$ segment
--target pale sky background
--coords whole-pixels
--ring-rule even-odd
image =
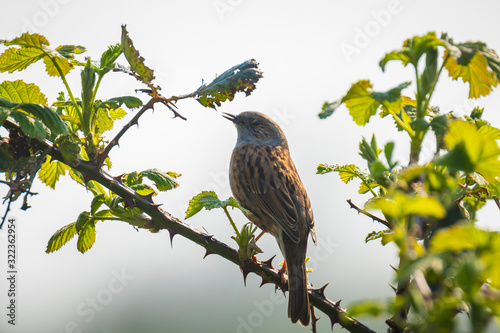
[[[5,3],[0,24],[0,39],[10,39],[27,30],[45,35],[54,47],[64,44],[80,44],[87,48],[85,55],[97,61],[107,46],[120,41],[120,25],[125,23],[135,45],[155,74],[165,96],[189,93],[232,66],[254,57],[265,75],[251,96],[238,95],[233,102],[223,104],[218,111],[204,108],[194,100],[179,101],[179,112],[189,120],[172,119],[171,111],[161,106],[143,116],[139,128],[132,128],[111,155],[114,175],[153,168],[182,173],[179,189],[156,196],[155,202],[164,204],[163,208],[182,219],[189,199],[202,190],[215,190],[223,200],[231,195],[226,171],[237,134],[234,126],[220,116],[220,111],[232,113],[253,110],[267,113],[281,125],[288,138],[293,158],[312,201],[319,245],[309,247],[310,265],[314,270],[308,277],[316,288],[330,282],[326,294],[333,302],[342,299],[344,306],[363,298],[384,298],[393,294],[388,284],[394,277],[390,264],[397,265],[395,247],[382,247],[379,242],[364,243],[365,234],[382,227],[349,209],[346,198],[361,206],[368,196],[357,195],[357,184],[343,184],[336,174],[316,175],[316,165],[325,162],[335,164],[355,163],[365,169],[356,151],[359,141],[375,132],[380,146],[390,140],[396,140],[396,155],[404,164],[407,160],[408,145],[404,136],[398,135],[393,126],[375,118],[365,127],[357,127],[343,106],[328,120],[317,119],[322,103],[340,97],[358,79],[370,79],[376,90],[383,91],[413,78],[413,71],[393,62],[382,72],[377,64],[385,53],[400,47],[405,38],[430,31],[447,32],[456,41],[479,40],[500,51],[498,1],[316,1],[254,1],[232,0],[208,1],[130,1],[24,0]],[[14,204],[11,215],[18,219],[18,293],[17,326],[7,325],[3,309],[0,318],[0,332],[138,332],[309,332],[307,328],[291,324],[286,315],[287,300],[269,284],[259,289],[261,279],[250,273],[245,288],[239,268],[215,255],[202,259],[205,249],[177,235],[172,249],[167,231],[154,234],[118,222],[98,223],[96,244],[84,256],[76,250],[76,239],[54,254],[45,254],[46,242],[57,229],[75,220],[80,212],[89,209],[92,194],[66,177],[60,181],[55,192],[37,181],[31,189],[40,195],[30,198],[31,210],[19,211],[21,202]],[[474,101],[467,100],[467,85],[449,80],[444,73],[431,103],[446,111],[455,110],[461,116],[477,105],[485,108],[484,117],[500,127],[499,93]],[[186,221],[234,247],[231,228],[221,211],[205,211]],[[51,103],[63,88],[59,79],[45,77],[43,65],[38,64],[21,73],[1,74],[0,81],[21,79],[38,84]],[[99,99],[132,94],[141,84],[124,74],[112,73],[102,82]],[[485,227],[498,229],[498,209],[490,204],[480,215]],[[259,242],[264,251],[258,258],[266,259],[279,252],[274,238],[266,236]],[[68,77],[75,93],[79,95],[80,75],[78,68]],[[328,332],[331,326],[326,315],[318,312],[320,332]],[[5,241],[2,237],[0,267],[5,271]],[[0,302],[6,303],[5,279],[1,277]],[[385,330],[382,317],[374,321],[377,331]],[[243,215],[233,212],[239,227],[245,222]],[[99,311],[92,311],[92,298],[97,298]],[[348,45],[357,50],[352,55],[342,51]],[[403,93],[413,95],[412,87]],[[124,274],[122,283],[115,276]]]

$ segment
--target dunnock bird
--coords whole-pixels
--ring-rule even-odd
[[[272,119],[262,113],[254,112],[243,112],[236,116],[224,113],[224,117],[230,120],[235,124],[238,133],[236,145],[232,153],[229,175],[231,189],[234,196],[241,206],[248,210],[247,218],[265,232],[269,233],[275,237],[284,256],[288,273],[288,287],[289,293],[288,316],[294,324],[298,321],[305,326],[309,325],[310,317],[305,260],[306,256],[308,236],[310,232],[316,244],[313,215],[309,198],[290,156],[287,140],[282,130]]]

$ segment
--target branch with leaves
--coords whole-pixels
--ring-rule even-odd
[[[0,84],[0,123],[11,135],[0,142],[0,170],[7,178],[1,182],[9,187],[7,215],[11,203],[24,193],[26,197],[33,194],[30,190],[33,179],[36,175],[47,185],[54,189],[60,177],[68,174],[79,184],[86,187],[93,195],[89,210],[80,213],[75,221],[57,230],[48,242],[47,253],[55,252],[76,236],[78,251],[84,253],[92,247],[96,239],[96,224],[108,221],[120,221],[155,232],[166,229],[170,234],[171,240],[178,234],[206,248],[206,255],[217,254],[239,266],[245,278],[252,271],[262,278],[262,284],[272,283],[285,292],[287,284],[280,272],[272,266],[272,259],[262,263],[254,256],[261,251],[255,243],[256,227],[248,223],[239,230],[230,217],[228,206],[242,209],[233,198],[221,201],[214,192],[204,192],[191,200],[187,218],[203,209],[223,208],[235,232],[236,250],[207,234],[196,229],[165,212],[152,200],[158,191],[172,190],[180,185],[177,180],[181,175],[174,172],[165,172],[154,168],[138,172],[134,171],[113,177],[103,168],[111,169],[110,152],[146,111],[161,103],[174,113],[174,117],[185,119],[177,110],[176,102],[192,97],[205,107],[215,108],[224,102],[233,100],[236,93],[242,92],[249,96],[262,76],[257,62],[252,59],[232,67],[207,84],[203,83],[196,91],[185,95],[165,97],[160,94],[160,87],[154,83],[154,73],[145,63],[123,25],[121,43],[109,47],[97,62],[89,58],[84,62],[77,61],[74,56],[85,52],[85,47],[64,45],[51,49],[48,41],[43,35],[26,33],[10,41],[1,41],[8,49],[0,55],[0,72],[12,72],[26,69],[32,63],[44,61],[48,75],[60,77],[66,90],[60,93],[57,101],[49,107],[46,97],[36,85],[19,81],[5,81]],[[146,85],[147,89],[140,90],[151,97],[147,103],[134,96],[122,96],[100,100],[98,92],[102,80],[110,72],[124,72]],[[340,307],[340,302],[334,303],[325,297],[325,287],[310,290],[311,303],[330,317],[332,325],[338,323],[351,332],[373,332]],[[127,116],[127,109],[141,108],[109,143],[105,137],[106,132],[113,128],[114,122]],[[81,96],[77,97],[65,77],[76,67],[81,67]],[[115,63],[123,53],[130,68]]]
[[[395,298],[384,303],[363,301],[352,313],[379,314],[384,311],[391,317],[386,321],[390,332],[425,332],[441,330],[452,331],[457,327],[456,315],[467,313],[466,319],[474,332],[484,332],[493,321],[500,319],[500,302],[497,296],[500,292],[500,263],[497,259],[500,254],[499,232],[481,230],[475,226],[478,211],[489,201],[497,203],[500,189],[500,148],[496,142],[500,137],[500,130],[482,118],[483,110],[477,107],[471,110],[469,115],[460,117],[452,112],[442,113],[439,108],[430,104],[440,74],[446,70],[454,80],[460,78],[469,85],[469,99],[488,95],[498,84],[500,77],[500,60],[497,54],[481,42],[456,43],[444,33],[439,39],[433,32],[407,39],[401,49],[386,54],[380,62],[381,70],[386,71],[389,62],[399,62],[404,66],[414,67],[415,90],[406,95],[401,93],[410,87],[411,81],[405,82],[385,92],[376,92],[368,79],[355,82],[343,97],[332,102],[325,102],[319,117],[323,119],[330,117],[343,103],[357,125],[364,126],[378,113],[382,118],[391,118],[397,130],[407,134],[410,144],[409,165],[405,166],[398,161],[393,161],[394,142],[387,142],[381,150],[374,134],[369,143],[364,137],[359,146],[359,154],[366,162],[369,170],[365,171],[353,164],[343,166],[324,164],[318,166],[319,175],[335,171],[346,184],[357,177],[361,183],[358,194],[370,193],[371,197],[361,209],[348,200],[351,208],[385,225],[388,229],[369,233],[365,241],[381,240],[382,244],[394,243],[398,247],[400,261],[396,276]],[[436,149],[433,160],[423,163],[419,161],[426,133],[435,136]],[[368,210],[378,210],[384,215],[384,219],[377,218]]]

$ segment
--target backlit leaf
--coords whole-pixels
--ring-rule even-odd
[[[469,98],[476,98],[488,95],[492,90],[498,84],[500,76],[500,59],[494,50],[487,48],[486,44],[479,42],[468,42],[455,44],[453,40],[444,35],[443,40],[447,49],[444,56],[446,60],[444,66],[448,71],[450,76],[455,80],[462,77],[463,82],[469,82]]]
[[[340,99],[332,102],[325,102],[322,107],[322,111],[318,114],[318,117],[321,119],[325,119],[333,114],[336,109],[342,104],[342,100]]]
[[[256,87],[256,83],[263,77],[263,73],[258,68],[258,62],[253,59],[250,59],[238,65],[234,66],[215,78],[209,85],[203,84],[194,93],[196,100],[205,107],[215,108],[227,100],[232,101],[237,92],[244,92],[246,96],[250,95]]]
[[[51,160],[50,154],[46,159],[46,160],[42,165],[38,175],[41,181],[53,189],[55,189],[55,185],[61,175],[65,175],[67,170],[70,168],[65,164],[59,161],[55,160]]]
[[[46,250],[46,253],[51,253],[60,249],[64,245],[71,239],[73,238],[76,233],[75,222],[73,222],[63,227],[55,232],[48,242]]]
[[[380,209],[384,215],[388,217],[400,219],[413,214],[425,216],[430,216],[438,218],[443,218],[446,212],[444,208],[440,202],[434,197],[424,197],[412,195],[412,196],[399,192],[395,192],[392,197],[382,197],[376,198],[367,204],[368,208]]]
[[[0,96],[13,102],[20,103],[33,103],[47,105],[47,99],[44,94],[40,91],[39,87],[32,83],[28,84],[21,80],[17,80],[15,81],[3,81],[0,85]]]
[[[403,61],[402,62],[405,67],[408,63],[412,63],[416,67],[421,56],[427,52],[434,50],[440,45],[443,45],[443,41],[436,37],[435,32],[430,32],[423,36],[415,36],[404,41],[403,46],[400,50],[396,50],[386,54],[379,64],[383,71],[388,61],[397,60]]]
[[[401,91],[410,85],[409,81],[402,84],[385,92],[373,92],[372,85],[368,80],[362,80],[353,84],[347,93],[342,99],[349,111],[349,112],[356,124],[363,126],[368,123],[371,116],[375,115],[378,109],[382,105],[388,111],[395,113],[399,113],[402,106]]]
[[[443,156],[436,161],[438,164],[446,166],[452,171],[462,170],[469,173],[474,171],[479,173],[489,182],[493,182],[500,173],[500,161],[498,157],[500,154],[500,150],[494,136],[490,133],[480,133],[475,124],[460,120],[455,120],[449,123],[449,130],[445,136],[445,142],[449,150],[447,154]]]
[[[213,200],[219,200],[218,197],[215,192],[211,191],[203,191],[197,195],[192,198],[189,203],[186,213],[185,219],[189,218],[193,216],[202,210],[204,207],[203,203],[199,201],[201,198],[205,198],[204,200],[209,200],[205,197],[211,197],[215,199]]]
[[[80,232],[79,232],[77,244],[77,248],[81,253],[85,253],[87,251],[92,247],[95,242],[96,231],[95,230],[95,224],[94,220],[88,220],[85,224]]]
[[[175,178],[179,177],[181,174],[171,173],[166,173],[161,171],[157,169],[147,169],[149,170],[142,171],[139,175],[146,177],[155,183],[159,191],[165,191],[173,189],[179,186],[179,184]]]
[[[151,86],[154,79],[155,78],[153,70],[145,65],[145,59],[140,55],[138,50],[134,46],[132,41],[128,34],[128,32],[125,25],[122,25],[121,47],[126,58],[133,72],[137,74],[136,78],[140,80],[149,86]]]

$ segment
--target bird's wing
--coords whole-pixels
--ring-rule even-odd
[[[302,207],[303,203],[298,202],[299,198],[299,192],[303,187],[297,172],[287,149],[271,146],[253,146],[248,146],[249,151],[245,154],[244,173],[248,187],[248,192],[259,205],[263,213],[277,221],[282,229],[290,238],[293,242],[298,243],[300,239],[300,233],[298,223],[299,215],[298,208]]]

